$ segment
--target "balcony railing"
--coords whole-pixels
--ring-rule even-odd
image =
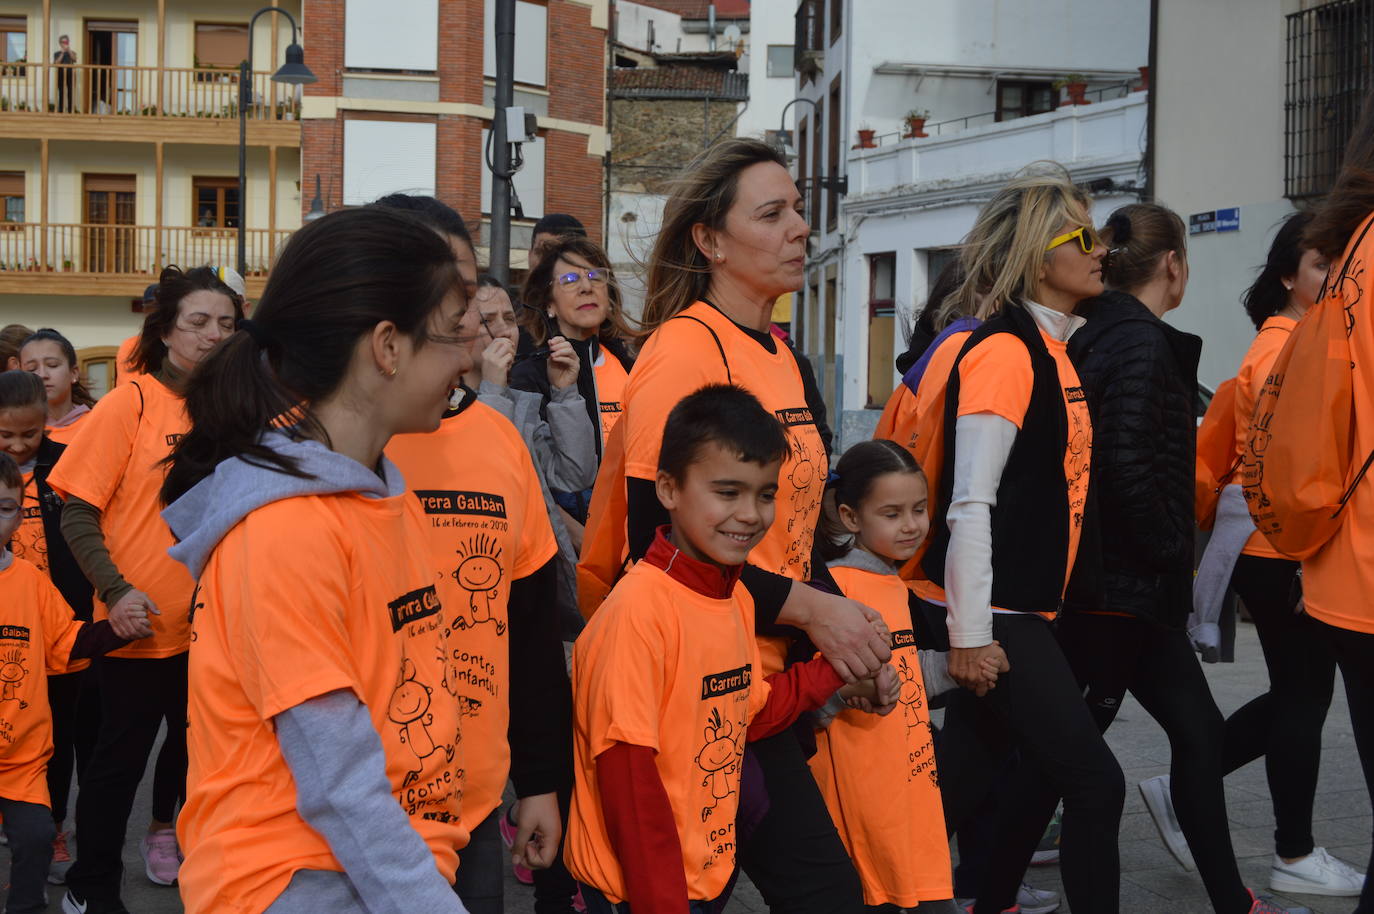
[[[234,265],[237,254],[237,229],[190,227],[157,227],[136,225],[0,223],[0,271],[9,272],[145,275],[156,276],[163,266]],[[246,259],[249,275],[265,275],[290,230],[246,229],[245,234]]]
[[[0,110],[3,114],[44,113],[237,119],[239,70],[212,68],[170,68],[82,64],[0,63]],[[252,78],[253,103],[248,108],[248,119],[258,121],[299,119],[300,105],[295,87],[274,83],[267,72],[254,72]]]

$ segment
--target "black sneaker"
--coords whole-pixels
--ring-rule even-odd
[[[100,901],[93,899],[82,899],[74,890],[68,890],[63,899],[62,906],[62,914],[131,914],[119,898],[112,901]]]

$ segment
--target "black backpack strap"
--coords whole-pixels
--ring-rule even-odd
[[[138,392],[140,401],[139,418],[140,422],[142,419],[145,407],[145,401],[143,392],[139,384],[136,380],[132,380],[129,382]]]
[[[723,346],[716,331],[706,322],[694,316],[685,314],[677,314],[674,319],[680,318],[694,321],[706,328],[711,335],[719,352],[727,374],[727,382],[733,384],[730,368]]]

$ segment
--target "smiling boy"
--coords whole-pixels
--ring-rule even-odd
[[[644,558],[619,582],[574,646],[574,676],[576,780],[565,855],[570,870],[583,884],[589,913],[680,914],[685,899],[694,913],[722,894],[735,866],[735,823],[745,743],[777,733],[840,689],[842,681],[827,661],[818,658],[758,681],[759,655],[754,637],[753,606],[745,588],[735,586],[745,560],[773,523],[779,471],[791,448],[784,428],[750,393],[738,387],[713,384],[683,399],[667,417],[655,488],[673,523],[660,529]],[[870,682],[840,691],[873,696]]]

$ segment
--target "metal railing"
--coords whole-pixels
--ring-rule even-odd
[[[0,64],[0,113],[9,114],[41,113],[238,119],[238,69],[213,68],[169,68],[83,64],[11,63]],[[266,71],[252,74],[253,103],[247,111],[250,120],[298,120],[301,109],[296,87],[274,83]]]
[[[973,128],[986,126],[996,123],[1013,124],[1024,118],[1020,117],[997,121],[998,111],[991,111],[925,124],[924,131],[928,137],[937,137],[961,133]],[[1090,90],[1084,93],[1087,99],[1098,102],[1126,97],[1132,90],[1132,84],[1129,80]],[[885,145],[896,144],[907,137],[904,131],[875,135],[874,140],[878,147]],[[1060,108],[1069,106],[1066,99],[1059,104]],[[1039,112],[1043,114],[1052,112]]]
[[[1287,16],[1285,119],[1285,197],[1297,199],[1319,196],[1329,191],[1339,170],[1345,146],[1357,122],[1364,97],[1371,87],[1371,56],[1374,52],[1374,3],[1369,0],[1338,0]]]
[[[206,264],[233,265],[236,257],[237,231],[231,228],[182,227],[100,224],[0,223],[0,271],[51,273],[157,275],[168,263],[188,267]],[[246,229],[248,275],[265,275],[290,230]]]

